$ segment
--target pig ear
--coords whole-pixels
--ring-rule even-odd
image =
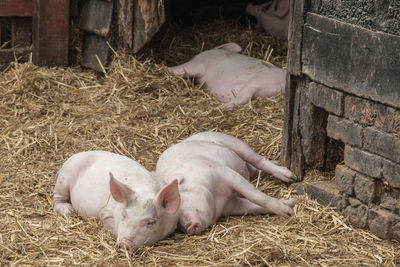
[[[278,17],[282,18],[282,17],[286,16],[286,15],[289,11],[290,1],[288,0],[275,0],[275,2],[273,8],[274,14]]]
[[[120,182],[114,178],[113,174],[111,172],[109,173],[110,177],[110,191],[112,196],[116,201],[121,203],[124,202],[128,201],[132,196],[134,192],[125,185]]]
[[[234,43],[228,43],[221,45],[215,48],[218,49],[222,49],[230,51],[236,53],[240,52],[242,49],[238,44]]]
[[[181,203],[178,187],[178,182],[176,179],[164,187],[159,193],[156,200],[156,206],[160,208],[161,210],[166,212],[170,214],[174,214],[179,210],[180,206],[180,201]]]

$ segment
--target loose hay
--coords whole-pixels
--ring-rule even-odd
[[[0,253],[1,265],[71,265],[194,266],[367,266],[395,266],[400,264],[398,243],[383,241],[368,232],[351,226],[343,216],[302,196],[295,208],[296,216],[289,219],[273,216],[234,216],[223,218],[211,229],[200,236],[189,237],[179,231],[154,246],[141,249],[132,255],[114,250],[115,241],[107,234],[99,221],[79,216],[61,217],[53,213],[51,204],[56,171],[68,157],[79,151],[101,149],[127,155],[153,171],[158,156],[169,146],[195,133],[207,130],[224,132],[243,139],[259,153],[272,159],[279,159],[283,118],[284,98],[260,99],[232,112],[223,112],[217,108],[221,105],[191,81],[171,76],[167,73],[165,62],[169,65],[179,64],[201,51],[228,41],[235,41],[246,47],[245,52],[261,59],[273,49],[270,61],[281,67],[285,65],[284,52],[269,37],[231,23],[217,21],[192,28],[167,28],[140,54],[134,56],[118,51],[105,77],[91,71],[78,68],[42,68],[29,64],[13,63],[8,70],[0,74],[0,145],[0,185]],[[252,182],[269,195],[277,197],[288,197],[293,195],[291,188],[266,175]]]

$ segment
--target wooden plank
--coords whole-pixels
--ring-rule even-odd
[[[289,168],[296,168],[295,172],[298,177],[302,179],[304,172],[304,158],[302,155],[301,146],[300,142],[294,142],[293,139],[300,139],[295,120],[294,121],[295,112],[299,112],[295,108],[296,89],[299,78],[295,75],[300,76],[301,72],[301,50],[302,30],[304,23],[304,14],[310,5],[310,0],[291,0],[290,5],[289,32],[288,51],[288,60],[287,75],[285,91],[284,125],[283,128],[282,143],[281,158],[282,164]]]
[[[31,46],[32,42],[32,18],[30,17],[13,17],[12,20],[12,42],[11,46],[14,48]]]
[[[31,17],[34,15],[34,11],[35,7],[34,4],[35,0],[0,0],[0,16],[5,17],[21,16],[26,17]]]
[[[285,95],[284,119],[284,121],[282,136],[281,161],[282,164],[287,167],[290,167],[291,161],[291,157],[292,149],[291,144],[293,124],[294,97],[295,93],[296,85],[296,76],[291,75],[287,72],[286,80]]]
[[[68,40],[69,18],[69,0],[36,0],[36,14],[33,19],[33,47],[34,45],[33,58],[35,64],[52,66],[59,65],[68,65]]]
[[[83,7],[80,18],[80,23],[79,27],[83,30],[89,32],[105,37],[109,36],[112,18],[113,4],[114,3],[102,0],[91,0],[87,1]]]
[[[0,63],[8,63],[15,60],[16,59],[19,61],[26,61],[29,59],[29,55],[32,51],[32,48],[30,47],[23,47],[25,48],[7,49],[0,49]]]
[[[399,108],[400,106],[400,91],[398,87],[400,82],[400,37],[380,32],[371,31],[351,24],[328,18],[312,13],[308,13],[304,30],[302,53],[303,72],[313,80],[334,88],[359,96],[371,99]]]
[[[86,33],[83,41],[82,66],[84,66],[93,69],[100,72],[104,72],[99,62],[100,61],[104,68],[108,62],[109,52],[109,48],[107,44],[107,39],[101,36],[94,34],[90,33]]]
[[[133,45],[133,52],[135,53],[145,45],[158,31],[165,21],[165,9],[163,0],[135,0],[134,7],[134,13],[133,38],[134,36]]]
[[[290,11],[288,40],[288,64],[287,69],[289,73],[295,75],[299,76],[301,73],[301,45],[303,32],[304,20],[304,14],[309,10],[310,6],[310,0],[291,0],[290,3]]]
[[[118,29],[117,34],[118,46],[127,49],[132,49],[133,45],[133,30],[134,20],[133,16],[134,12],[134,0],[118,0],[117,4],[118,22]]]

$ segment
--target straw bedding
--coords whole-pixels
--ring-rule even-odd
[[[169,75],[165,66],[182,63],[201,51],[229,41],[235,41],[244,47],[244,54],[267,60],[283,68],[286,64],[285,49],[267,36],[231,22],[215,21],[189,28],[168,26],[141,52],[134,56],[118,50],[104,76],[78,67],[64,68],[45,68],[26,63],[12,63],[0,76],[0,265],[76,265],[173,266],[331,266],[395,266],[400,264],[398,243],[381,240],[368,232],[351,226],[343,216],[302,196],[295,208],[296,215],[289,219],[273,216],[234,216],[222,218],[216,225],[200,236],[189,237],[179,231],[150,247],[145,247],[132,254],[114,251],[115,242],[97,220],[80,216],[60,217],[52,211],[52,197],[56,172],[65,160],[74,153],[86,150],[107,150],[126,155],[138,161],[150,170],[154,169],[158,156],[171,145],[195,133],[203,131],[220,131],[241,138],[260,154],[275,160],[279,159],[283,118],[283,97],[254,100],[249,106],[226,112],[219,109],[219,103],[192,81]],[[262,175],[252,182],[269,195],[280,197],[294,196],[291,188],[267,175]],[[332,178],[332,174],[314,172],[308,176],[307,180]]]

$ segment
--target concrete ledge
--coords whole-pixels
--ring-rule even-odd
[[[342,197],[337,188],[335,181],[319,181],[317,182],[313,182],[308,184],[300,183],[296,183],[292,184],[293,188],[295,189],[297,194],[306,194],[312,199],[316,200],[320,204],[324,206],[329,206],[334,207],[340,210],[344,208]]]

